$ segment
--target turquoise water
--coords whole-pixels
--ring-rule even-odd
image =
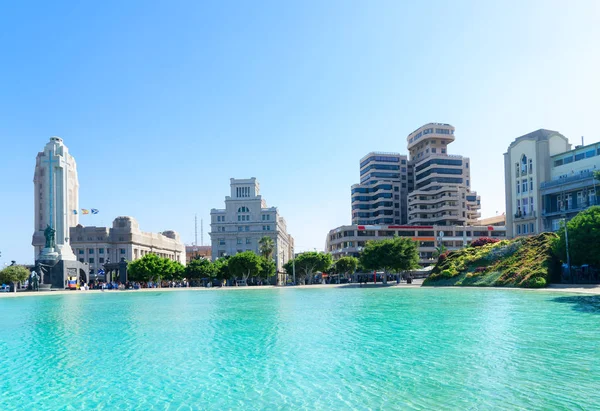
[[[600,408],[600,298],[553,293],[486,289],[292,289],[187,291],[144,293],[113,292],[0,299],[2,322],[0,329],[0,409],[75,409],[138,410],[241,409],[461,409],[472,410],[491,409],[596,409]]]

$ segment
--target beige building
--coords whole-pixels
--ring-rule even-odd
[[[211,246],[206,246],[188,245],[185,247],[186,251],[186,262],[188,263],[192,260],[198,258],[202,258],[210,260],[212,259],[212,253]]]
[[[78,216],[77,212],[79,205],[78,187],[79,187],[76,162],[60,137],[51,137],[43,151],[37,154],[34,175],[34,231],[32,242],[34,249],[34,259],[39,257],[45,245],[44,229],[49,225],[56,230],[55,235],[57,258],[69,260],[76,260],[69,244],[69,228],[78,225]]]
[[[225,196],[225,209],[211,209],[211,248],[213,261],[220,257],[227,255],[231,256],[244,251],[252,251],[259,254],[259,241],[262,237],[267,236],[272,238],[275,246],[273,254],[276,263],[277,271],[283,271],[283,266],[293,255],[293,239],[287,232],[286,220],[280,215],[277,207],[268,207],[266,201],[262,198],[258,181],[253,177],[249,179],[230,179],[230,196]]]
[[[469,158],[457,155],[448,154],[448,145],[454,141],[455,128],[448,124],[434,123],[424,125],[408,135],[407,139],[410,161],[414,167],[414,189],[408,193],[408,223],[412,225],[474,225],[480,217],[480,198],[475,191],[471,190]]]
[[[326,252],[330,253],[334,261],[344,256],[350,256],[359,257],[367,241],[374,240],[380,240],[397,236],[410,238],[418,243],[419,263],[424,266],[433,264],[437,261],[434,257],[437,247],[443,244],[446,249],[451,251],[461,249],[480,237],[490,237],[500,239],[506,238],[506,228],[502,226],[497,226],[491,225],[461,226],[406,226],[384,225],[356,225],[342,226],[329,231],[326,241]]]
[[[542,207],[542,197],[539,188],[542,183],[552,179],[551,169],[553,165],[550,157],[569,151],[571,146],[566,137],[556,131],[541,129],[519,137],[509,145],[508,149],[504,156],[505,180],[506,215],[507,236],[511,238],[521,235],[537,234],[545,230],[542,223],[541,213]]]
[[[167,231],[160,233],[154,233],[142,232],[137,221],[132,217],[123,216],[115,219],[111,228],[91,226],[85,227],[79,225],[70,228],[71,244],[77,258],[80,262],[89,264],[89,270],[92,280],[105,263],[118,263],[123,258],[127,261],[133,261],[150,253],[186,264],[186,250],[178,234],[174,231]]]

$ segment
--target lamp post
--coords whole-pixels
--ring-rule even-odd
[[[569,275],[571,278],[571,282],[574,283],[574,278],[572,274],[571,266],[570,261],[569,247],[568,238],[568,231],[567,226],[566,215],[563,219],[563,221],[565,232],[566,252],[567,259],[567,263]]]

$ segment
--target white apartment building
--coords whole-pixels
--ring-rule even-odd
[[[353,184],[351,189],[352,224],[405,224],[408,218],[406,205],[408,192],[412,189],[412,165],[408,164],[407,156],[396,153],[370,152],[360,160],[360,184]]]
[[[448,154],[448,145],[455,140],[455,128],[449,124],[435,123],[427,123],[408,135],[407,139],[410,161],[414,166],[414,189],[408,193],[408,223],[412,225],[474,225],[480,217],[480,198],[475,191],[471,190],[469,158],[457,155]]]
[[[504,156],[505,180],[506,218],[507,236],[511,238],[521,235],[537,234],[545,230],[542,223],[541,213],[542,207],[542,197],[539,188],[541,183],[552,179],[551,174],[551,157],[555,155],[569,151],[571,146],[566,137],[556,131],[541,129],[519,137],[509,145],[508,149]]]
[[[293,255],[293,238],[288,234],[285,220],[279,213],[277,207],[268,207],[265,201],[260,194],[259,184],[255,177],[248,179],[230,179],[230,196],[225,196],[225,209],[211,209],[211,229],[210,233],[212,249],[212,260],[228,255],[233,255],[245,251],[252,251],[259,254],[259,240],[266,235],[272,238],[275,246],[273,254],[278,272],[283,271],[283,266]]]

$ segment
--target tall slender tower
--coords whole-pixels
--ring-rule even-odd
[[[35,259],[43,254],[52,259],[75,261],[76,259],[70,245],[69,228],[78,225],[78,190],[79,186],[75,159],[69,153],[61,138],[57,137],[51,137],[44,150],[37,155],[34,177],[34,224],[35,224],[32,244],[35,248]],[[45,248],[45,242],[44,231],[48,226],[55,230],[55,245],[52,250]]]

